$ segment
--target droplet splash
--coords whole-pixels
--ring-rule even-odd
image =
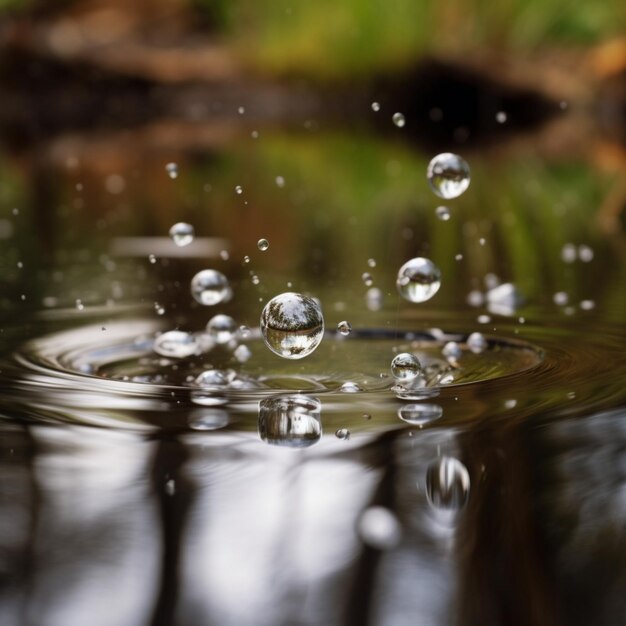
[[[431,260],[421,257],[417,257],[406,262],[399,270],[396,282],[397,289],[402,296],[409,301],[415,303],[420,303],[428,300],[434,296],[440,288],[441,282],[441,272]]]
[[[442,153],[433,158],[430,162],[427,169],[427,178],[433,192],[438,196],[445,199],[450,199],[458,197],[466,191],[470,183],[470,171],[469,166],[465,160],[458,155],[451,153]]]

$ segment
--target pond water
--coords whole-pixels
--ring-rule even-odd
[[[490,144],[452,145],[469,163],[472,183],[461,197],[443,201],[431,192],[425,173],[434,152],[404,138],[405,127],[394,126],[391,111],[363,103],[363,125],[332,125],[316,119],[258,127],[244,118],[220,124],[163,121],[143,127],[56,135],[0,155],[1,316],[0,485],[0,624],[54,626],[381,624],[621,624],[626,613],[626,462],[626,241],[619,229],[607,235],[600,225],[605,203],[617,181],[580,151],[557,152],[504,136]],[[277,294],[294,291],[319,299],[326,327],[319,348],[302,360],[281,359],[264,345],[258,325],[262,309]],[[216,313],[233,316],[237,338],[182,359],[161,356],[152,350],[158,333],[175,329],[201,334]],[[396,290],[397,269],[414,256],[432,259],[442,273],[440,290],[427,302],[409,303]],[[231,300],[204,307],[191,296],[190,280],[202,269],[216,269],[229,279]],[[402,351],[416,354],[425,370],[417,385],[398,389],[389,364]],[[175,223],[193,225],[194,241],[178,246],[167,234]],[[478,331],[487,339],[484,351],[471,351],[467,337]],[[193,381],[209,368],[222,373],[202,388]],[[388,132],[369,122],[372,115],[387,115]],[[456,358],[446,358],[441,349],[450,341],[458,343]],[[346,320],[353,329],[347,335],[336,330]]]

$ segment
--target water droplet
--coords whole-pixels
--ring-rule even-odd
[[[564,306],[568,303],[569,299],[568,293],[560,291],[562,292],[556,292],[553,296],[553,300],[556,305],[560,306]]]
[[[383,294],[380,289],[375,287],[371,287],[366,294],[366,304],[367,308],[371,311],[378,311],[382,308],[383,302]]]
[[[243,263],[245,264],[249,264],[250,262],[250,257],[247,255],[246,254],[243,258]]]
[[[247,362],[252,356],[252,352],[248,346],[241,344],[235,350],[233,354],[237,360],[241,363]]]
[[[164,490],[166,494],[166,495],[171,496],[175,495],[176,488],[175,481],[172,479],[168,480],[167,480],[164,486]]]
[[[275,396],[261,400],[259,404],[258,429],[260,438],[269,444],[293,448],[301,448],[308,447],[318,442],[322,436],[321,413],[321,402],[317,398],[306,396],[292,395],[294,396]]]
[[[372,286],[373,282],[373,278],[371,274],[367,272],[364,272],[361,277],[363,281],[366,286]]]
[[[225,261],[229,260],[230,256],[229,252],[226,250],[221,250],[219,254],[220,258],[224,261]]]
[[[350,432],[348,429],[344,428],[340,428],[335,432],[335,436],[339,439],[344,440],[346,440],[350,438]]]
[[[352,327],[350,323],[349,322],[344,320],[344,321],[339,322],[337,326],[337,329],[340,334],[344,336],[348,336],[351,332],[352,331]]]
[[[582,310],[589,311],[594,309],[595,307],[595,302],[592,300],[582,300],[579,305]]]
[[[197,353],[199,347],[196,339],[192,334],[181,331],[174,330],[168,331],[158,336],[155,340],[153,346],[154,351],[161,356],[177,358],[183,358],[188,357]]]
[[[282,176],[276,176],[275,181],[277,187],[282,188],[284,187],[286,182],[284,177]]]
[[[504,283],[489,290],[486,295],[487,305],[490,312],[496,314],[508,316],[513,315],[518,308],[523,304],[524,299],[518,288],[513,283]]]
[[[447,360],[452,361],[458,361],[462,356],[462,348],[457,342],[451,341],[445,344],[442,349],[442,354]]]
[[[346,381],[340,386],[339,391],[343,393],[357,393],[361,391],[361,388],[355,383],[351,381]]]
[[[398,409],[398,417],[409,424],[421,427],[442,417],[443,413],[442,407],[436,404],[420,403],[406,404]]]
[[[229,342],[235,334],[237,327],[235,320],[230,316],[222,314],[218,314],[211,318],[207,324],[206,329],[210,337],[218,344],[224,344]]]
[[[410,382],[419,376],[422,370],[420,362],[416,356],[410,353],[400,353],[394,357],[391,363],[391,372],[396,380],[404,382]]]
[[[380,111],[380,103],[375,101],[371,103],[371,107],[372,111],[376,112]]]
[[[256,275],[252,275],[251,278],[251,282],[255,285],[259,285],[260,283],[260,278]]]
[[[153,264],[155,264],[157,260],[155,255],[154,254],[150,254],[148,258],[150,263]]]
[[[372,548],[379,550],[387,550],[392,549],[399,544],[402,536],[402,530],[397,518],[389,509],[379,506],[374,506],[365,510],[358,523],[358,531],[362,541]]]
[[[242,186],[238,185],[235,188],[235,192],[239,195],[241,195],[243,193],[243,189]]]
[[[207,306],[213,306],[228,300],[233,295],[227,279],[221,272],[211,269],[207,269],[201,271],[194,276],[191,282],[191,293],[195,300],[201,304]]]
[[[451,511],[457,511],[463,508],[468,500],[470,488],[470,478],[466,467],[457,458],[443,456],[432,463],[428,468],[426,476],[426,493],[429,502],[434,508]]]
[[[435,209],[435,213],[437,218],[442,221],[449,221],[451,217],[451,213],[448,207],[444,206],[440,206]]]
[[[226,387],[229,383],[229,379],[226,373],[222,372],[221,370],[211,369],[204,371],[197,376],[195,380],[195,385],[205,388],[219,388]]]
[[[239,332],[242,337],[248,337],[250,334],[250,329],[249,327],[245,325],[241,325],[239,328]]]
[[[504,124],[507,120],[507,116],[506,112],[502,111],[500,111],[496,113],[496,121],[500,124]]]
[[[175,162],[171,162],[166,164],[165,169],[168,175],[171,179],[176,179],[178,176],[178,166]]]
[[[572,263],[577,259],[577,254],[576,245],[569,243],[565,243],[561,250],[561,259],[566,263]]]
[[[181,247],[187,246],[193,241],[195,233],[194,228],[191,224],[180,222],[173,225],[169,230],[169,234],[176,246]]]
[[[472,332],[468,337],[466,341],[468,347],[470,351],[476,354],[483,352],[487,348],[488,344],[486,338],[481,333],[477,332]]]
[[[434,263],[428,259],[421,257],[417,257],[405,263],[400,269],[397,276],[396,285],[399,292],[403,297],[411,302],[418,303],[426,301],[433,297],[439,289],[441,284],[441,273]]]
[[[470,183],[470,173],[469,166],[463,158],[455,154],[449,153],[442,153],[433,158],[430,162],[427,169],[427,177],[431,188],[436,195],[445,199],[451,199],[459,196],[466,191]]]
[[[324,322],[321,307],[314,299],[297,293],[287,292],[272,298],[265,306],[261,314],[260,326],[265,343],[271,351],[280,356],[291,359],[297,359],[305,357],[313,352],[321,342],[324,332]]]
[[[398,112],[397,112],[393,114],[392,119],[393,123],[399,128],[400,128],[404,127],[406,122],[405,117],[402,113]]]
[[[582,262],[587,263],[593,260],[594,256],[593,249],[587,245],[583,244],[578,246],[578,257]]]
[[[484,296],[482,292],[478,290],[472,290],[467,296],[466,301],[470,306],[475,307],[481,307],[484,303]]]
[[[372,258],[368,259],[367,263],[370,268],[372,268],[376,267],[376,260]]]
[[[264,251],[268,250],[269,246],[269,243],[267,239],[262,238],[258,240],[257,245],[257,246],[260,251]]]
[[[223,409],[216,409],[195,409],[191,411],[188,420],[189,427],[194,430],[199,431],[211,431],[220,429],[228,426],[229,420],[229,415],[227,411]]]
[[[154,305],[154,309],[157,314],[157,315],[161,316],[165,314],[165,309],[162,305],[157,302],[155,302]]]
[[[238,109],[238,113],[239,115],[243,115],[245,112],[245,108],[243,106],[239,106]]]
[[[82,299],[76,299],[75,303],[76,307],[77,310],[82,311],[83,311],[85,307],[81,300]]]

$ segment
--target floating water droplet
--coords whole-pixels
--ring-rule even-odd
[[[404,298],[412,302],[417,303],[426,301],[433,297],[439,289],[441,284],[441,273],[434,263],[428,259],[421,257],[417,257],[406,262],[400,269],[397,276],[396,285],[399,292]]]
[[[524,299],[518,288],[513,283],[504,283],[489,290],[486,295],[487,305],[490,312],[496,314],[508,316],[513,315],[518,308],[523,305]]]
[[[595,302],[592,300],[582,300],[579,305],[582,310],[589,311],[594,309],[595,307]]]
[[[235,192],[239,195],[241,195],[243,193],[243,189],[242,186],[238,185],[235,188]]]
[[[351,381],[346,381],[340,386],[339,391],[343,393],[357,393],[361,391],[361,388],[355,383]]]
[[[376,260],[372,258],[368,259],[367,263],[370,268],[372,268],[376,267]]]
[[[192,334],[182,331],[175,330],[168,331],[158,336],[154,341],[153,348],[156,353],[162,356],[176,358],[185,358],[197,353],[199,347],[196,339]]]
[[[451,341],[445,344],[442,349],[442,354],[447,360],[452,361],[458,361],[462,356],[462,348],[457,342]]]
[[[451,199],[459,196],[466,191],[470,183],[470,173],[469,166],[465,160],[458,155],[450,153],[442,153],[433,158],[430,162],[427,169],[427,177],[431,188],[436,195],[445,199]]]
[[[504,124],[507,120],[507,116],[506,112],[502,111],[500,111],[496,113],[496,121],[500,124]]]
[[[391,363],[391,372],[395,379],[402,382],[410,382],[419,376],[422,370],[421,364],[418,358],[414,355],[410,353],[400,353],[394,357]]]
[[[260,438],[269,444],[293,448],[301,448],[308,447],[318,442],[322,436],[321,413],[321,402],[317,398],[306,396],[294,395],[290,396],[275,396],[261,400],[259,404],[258,429]]]
[[[553,296],[553,300],[556,305],[560,306],[564,306],[568,303],[569,299],[568,293],[560,291],[562,292],[556,292]]]
[[[232,292],[227,279],[221,272],[211,269],[207,269],[199,272],[194,276],[191,282],[191,293],[195,300],[201,304],[207,306],[213,306],[229,300],[232,295]]]
[[[561,250],[561,259],[566,263],[572,263],[576,260],[577,256],[577,251],[575,245],[570,243],[565,243]]]
[[[375,101],[371,103],[371,109],[375,112],[381,111],[380,110],[380,103]]]
[[[466,341],[468,347],[470,351],[476,354],[483,352],[487,348],[488,344],[487,340],[481,333],[477,332],[472,332],[468,337]]]
[[[296,359],[305,357],[313,352],[321,342],[324,332],[324,322],[321,307],[314,299],[297,293],[287,292],[274,297],[265,305],[261,316],[260,325],[264,341],[270,350],[276,354],[285,358]]]
[[[469,305],[473,307],[481,307],[484,303],[484,296],[482,292],[478,290],[472,290],[467,296],[466,300]]]
[[[75,303],[77,311],[83,311],[85,307],[81,300],[82,299],[76,299]]]
[[[285,178],[282,176],[276,176],[275,181],[277,187],[282,188],[285,186]]]
[[[235,350],[233,354],[237,360],[241,363],[247,362],[252,356],[252,352],[248,346],[241,344]]]
[[[383,294],[380,289],[375,287],[371,287],[366,294],[366,304],[367,308],[371,311],[378,311],[382,308],[383,302]]]
[[[434,507],[441,510],[458,511],[466,505],[469,496],[470,486],[470,478],[466,467],[457,458],[443,456],[432,463],[428,468],[426,476],[426,492],[429,503]]]
[[[440,206],[435,209],[435,213],[437,218],[442,221],[449,221],[451,217],[451,213],[448,207],[444,206]]]
[[[593,249],[587,245],[583,244],[578,246],[578,257],[582,262],[587,263],[593,260],[594,254]]]
[[[362,541],[372,548],[379,550],[387,550],[392,549],[399,544],[402,536],[402,532],[400,524],[397,518],[389,509],[379,506],[374,506],[365,510],[358,523],[358,531]]]
[[[361,277],[363,281],[366,286],[372,286],[373,282],[373,278],[371,274],[367,272],[364,272]]]
[[[165,309],[162,305],[157,302],[155,302],[154,305],[154,309],[157,314],[157,315],[161,316],[165,314]]]
[[[212,388],[216,387],[219,388],[228,386],[229,380],[228,375],[220,370],[212,369],[204,371],[197,376],[195,380],[195,385],[205,388]]]
[[[348,336],[351,332],[352,331],[352,327],[350,323],[349,322],[344,320],[344,321],[339,322],[337,326],[337,329],[340,334],[344,336]]]
[[[218,344],[224,344],[229,342],[234,337],[237,327],[235,320],[230,316],[222,314],[218,314],[211,318],[207,324],[206,329],[210,337]]]
[[[255,285],[259,285],[260,283],[260,278],[256,275],[252,275],[251,278],[251,282]]]
[[[168,175],[171,179],[176,179],[178,176],[178,166],[175,162],[171,162],[166,164],[165,169]]]
[[[335,432],[335,436],[339,439],[344,440],[346,440],[350,438],[350,431],[346,428],[340,428]]]
[[[176,246],[181,247],[187,246],[193,241],[195,234],[194,228],[191,224],[180,222],[173,225],[169,230],[169,234]]]
[[[154,254],[150,254],[148,258],[150,263],[153,264],[155,264],[157,260],[155,255]]]
[[[258,240],[257,245],[257,246],[260,251],[264,251],[268,250],[269,246],[269,243],[267,239],[262,238]]]
[[[245,264],[249,264],[250,262],[250,257],[247,255],[246,254],[243,258],[243,263]]]
[[[393,114],[392,119],[393,123],[399,128],[400,128],[404,127],[406,122],[405,117],[402,113],[398,112],[397,112]]]
[[[409,424],[421,427],[442,417],[443,413],[442,407],[436,404],[420,403],[406,404],[398,409],[398,417]]]

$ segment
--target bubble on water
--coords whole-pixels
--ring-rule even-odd
[[[566,263],[572,263],[576,260],[577,256],[577,250],[575,245],[571,243],[567,243],[562,246],[561,252],[561,259]]]
[[[357,393],[361,391],[361,388],[355,383],[351,381],[346,381],[339,387],[339,391],[343,393]]]
[[[291,395],[268,397],[259,402],[258,429],[260,438],[268,444],[293,448],[303,448],[308,447],[318,442],[322,436],[321,411],[321,403],[319,399],[309,396]]]
[[[155,340],[153,346],[154,351],[161,356],[176,358],[185,358],[197,353],[199,348],[197,340],[192,334],[183,331],[173,330],[162,333]]]
[[[393,114],[392,119],[393,123],[399,128],[400,128],[404,127],[406,122],[405,117],[402,113],[398,112],[397,112]]]
[[[400,269],[397,276],[396,285],[399,292],[403,297],[411,302],[418,303],[426,301],[433,297],[439,289],[441,284],[441,274],[439,270],[431,260],[421,257],[417,257],[406,262]]]
[[[368,272],[364,272],[361,277],[363,282],[367,287],[372,286],[373,282],[373,278],[371,274]]]
[[[191,429],[198,431],[211,431],[225,428],[229,423],[229,415],[227,411],[223,409],[213,408],[215,409],[193,409],[190,413],[188,419],[188,424]]]
[[[236,194],[240,195],[243,193],[243,189],[241,185],[237,185],[235,188],[235,190]]]
[[[285,178],[282,176],[276,176],[275,181],[277,187],[282,188],[285,186]]]
[[[324,321],[320,305],[312,298],[297,293],[287,292],[272,298],[265,306],[261,315],[260,326],[264,342],[271,351],[280,356],[291,359],[299,359],[305,357],[314,351],[322,340],[324,332]]]
[[[478,332],[472,332],[468,337],[466,341],[468,347],[470,351],[476,354],[483,352],[487,348],[488,344],[487,340],[482,333]]]
[[[344,440],[346,440],[350,438],[350,431],[346,428],[340,428],[335,432],[335,436],[339,439]]]
[[[211,318],[207,324],[206,329],[210,337],[218,344],[224,344],[229,342],[234,336],[237,329],[237,325],[234,319],[228,315],[218,314]]]
[[[587,245],[583,244],[578,246],[578,257],[582,262],[587,263],[593,260],[594,256],[594,252],[592,248]]]
[[[367,308],[371,311],[378,311],[382,308],[383,304],[383,293],[380,289],[375,287],[372,287],[366,291],[366,304]]]
[[[400,543],[402,536],[402,530],[399,521],[392,511],[386,508],[379,506],[374,506],[365,510],[358,522],[358,532],[361,539],[366,545],[377,550],[389,550],[395,548]]]
[[[178,166],[175,162],[171,162],[166,164],[165,169],[167,173],[168,176],[172,179],[176,179],[178,176]]]
[[[564,306],[568,304],[569,298],[568,294],[566,292],[560,291],[561,292],[556,292],[553,296],[553,300],[556,305],[560,306]]]
[[[446,456],[442,456],[431,464],[428,468],[426,476],[426,495],[431,506],[444,511],[459,511],[465,506],[469,498],[470,486],[470,477],[465,465],[455,458]]]
[[[469,166],[465,160],[458,155],[450,153],[442,153],[433,158],[430,162],[427,169],[427,178],[431,188],[436,195],[445,199],[450,199],[455,198],[464,193],[469,186],[470,182],[470,173]]]
[[[451,341],[445,344],[442,349],[442,354],[447,360],[452,361],[458,361],[462,356],[462,348],[457,342]]]
[[[351,332],[352,331],[352,327],[350,323],[349,322],[344,320],[344,321],[339,322],[337,326],[337,329],[340,334],[344,336],[348,336]]]
[[[400,353],[394,357],[391,363],[391,372],[395,379],[402,382],[408,382],[412,381],[420,375],[422,368],[420,361],[416,356],[410,353]]]
[[[195,300],[201,304],[207,306],[213,306],[229,300],[232,296],[232,292],[227,279],[221,272],[211,269],[207,269],[199,272],[194,276],[191,282],[191,293]]]
[[[502,111],[500,111],[496,113],[496,121],[500,124],[504,124],[507,120],[507,116],[506,112]]]
[[[451,213],[448,207],[444,206],[440,206],[435,209],[435,213],[437,218],[442,221],[449,221],[451,217]]]
[[[269,243],[267,239],[262,238],[258,240],[257,245],[257,246],[260,251],[264,251],[268,250],[269,246]]]
[[[371,107],[372,111],[376,112],[380,111],[380,103],[375,101],[371,103]]]
[[[421,427],[442,417],[443,413],[442,407],[436,404],[420,403],[411,403],[403,406],[398,409],[398,417],[405,422]]]
[[[197,386],[205,388],[222,388],[228,386],[229,382],[230,382],[227,373],[216,369],[208,369],[199,374],[194,381]]]
[[[237,347],[233,353],[235,357],[240,363],[244,363],[248,361],[252,356],[252,352],[248,346],[242,344]]]
[[[174,243],[179,247],[183,247],[192,243],[195,235],[194,227],[191,224],[180,222],[173,225],[169,230],[169,234]]]
[[[518,288],[513,283],[504,283],[489,290],[486,295],[487,307],[491,313],[507,316],[513,315],[519,307],[523,305],[524,301],[524,297]]]

